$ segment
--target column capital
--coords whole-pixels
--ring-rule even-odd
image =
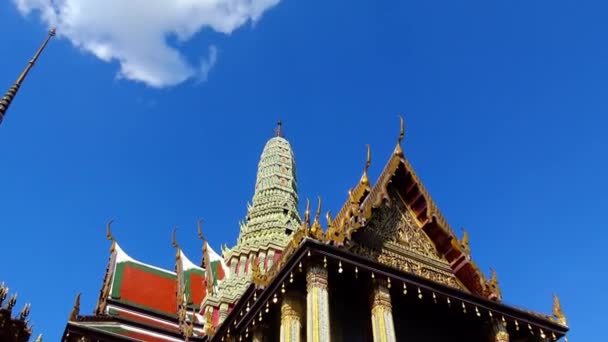
[[[497,320],[493,320],[491,324],[492,324],[490,331],[490,341],[493,342],[509,342],[510,338],[507,330],[503,323]]]
[[[318,288],[327,289],[328,281],[328,272],[326,268],[320,265],[315,264],[308,266],[306,277],[307,283],[307,289],[309,292],[312,287]]]
[[[376,310],[381,309],[391,310],[392,308],[391,302],[390,291],[388,288],[387,283],[384,279],[374,279],[373,284],[373,290],[371,296],[371,304],[372,310]]]

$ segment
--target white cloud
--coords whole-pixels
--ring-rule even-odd
[[[13,0],[21,13],[25,16],[32,12],[37,12],[42,20],[50,26],[56,26],[58,35],[68,38],[74,45],[92,53],[103,61],[118,61],[120,65],[119,77],[141,82],[154,87],[162,87],[175,85],[192,78],[204,81],[217,60],[217,47],[209,46],[209,55],[201,60],[199,65],[193,65],[185,59],[178,47],[169,45],[167,39],[171,36],[176,37],[179,44],[187,41],[204,28],[210,28],[220,33],[229,34],[249,22],[257,22],[265,11],[277,4],[281,0]]]

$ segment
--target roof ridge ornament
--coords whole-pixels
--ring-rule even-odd
[[[116,243],[116,241],[113,235],[111,230],[111,226],[114,221],[113,219],[110,219],[107,224],[106,227],[106,231],[107,239],[112,242],[112,244],[110,250],[111,253],[115,251],[117,241]]]
[[[310,201],[307,197],[306,202],[306,206],[304,218],[304,224],[307,226],[311,225],[310,224]]]
[[[553,314],[554,316],[561,325],[567,326],[567,320],[562,310],[560,301],[557,295],[554,292],[553,297]]]
[[[173,247],[177,249],[176,258],[176,260],[179,260],[181,256],[181,248],[177,242],[176,237],[176,233],[177,227],[174,227],[172,231],[171,238],[171,242]]]
[[[462,239],[458,242],[460,242],[460,245],[463,251],[466,255],[468,257],[470,257],[471,253],[471,251],[469,243],[469,237],[468,233],[464,227],[462,227],[463,235]]]
[[[402,156],[403,155],[403,151],[401,145],[402,140],[403,140],[405,135],[404,120],[402,116],[400,115],[399,114],[400,124],[400,131],[396,148],[394,154]]]
[[[213,278],[211,266],[211,261],[209,253],[208,240],[204,236],[202,232],[202,219],[197,220],[197,227],[198,237],[203,243],[203,254],[202,267],[205,268],[205,277],[206,289],[208,294],[213,294]]]
[[[79,292],[76,296],[73,308],[71,312],[69,317],[69,321],[75,321],[80,313],[80,301],[81,293]]]

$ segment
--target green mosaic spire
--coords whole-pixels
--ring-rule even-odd
[[[296,171],[295,158],[289,142],[279,134],[281,130],[277,130],[277,135],[266,143],[259,162],[256,182],[252,205],[248,206],[246,221],[241,224],[241,231],[237,245],[251,245],[252,240],[267,240],[263,238],[277,238],[276,242],[281,244],[289,234],[297,229],[301,223],[298,211],[298,201]]]

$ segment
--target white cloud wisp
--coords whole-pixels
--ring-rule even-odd
[[[255,22],[259,20],[264,12],[280,2],[280,0],[13,0],[21,14],[25,16],[35,11],[48,26],[56,26],[58,34],[69,39],[74,45],[93,54],[105,62],[118,61],[120,65],[119,77],[141,82],[153,87],[159,88],[178,84],[192,78],[202,81],[206,80],[209,72],[217,60],[217,47],[209,46],[209,55],[201,59],[200,65],[193,65],[187,61],[178,48],[168,44],[168,37],[175,36],[180,44],[187,41],[204,28],[210,28],[217,32],[229,34],[250,21]]]

